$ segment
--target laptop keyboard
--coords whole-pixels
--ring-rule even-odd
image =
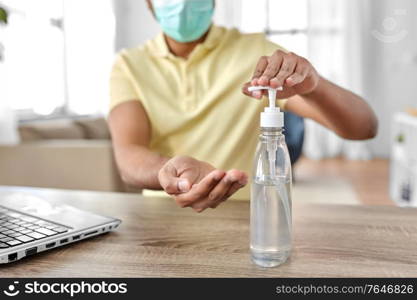
[[[70,228],[43,220],[35,217],[24,215],[0,206],[0,249],[7,248],[42,239],[69,231]]]

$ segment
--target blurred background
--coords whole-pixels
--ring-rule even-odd
[[[108,80],[115,53],[123,48],[136,46],[153,37],[160,29],[143,0],[0,0],[0,185],[16,185],[112,191],[131,191],[121,182],[113,160],[109,134],[105,120],[108,104]],[[375,111],[379,119],[379,134],[374,140],[363,142],[345,141],[314,122],[306,120],[306,135],[303,158],[296,166],[295,198],[308,198],[314,202],[329,202],[417,206],[417,83],[417,1],[408,0],[216,0],[215,23],[228,27],[235,27],[244,32],[265,32],[271,40],[291,51],[308,58],[323,76],[363,96]]]

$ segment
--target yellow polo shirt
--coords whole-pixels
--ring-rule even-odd
[[[150,149],[167,156],[186,155],[205,161],[222,170],[237,169],[251,173],[253,161],[259,133],[259,115],[268,101],[258,101],[242,94],[241,89],[243,84],[249,80],[260,57],[264,55],[271,55],[279,46],[267,40],[264,34],[243,34],[235,29],[228,29],[212,25],[205,41],[197,46],[187,59],[177,57],[170,53],[162,33],[142,46],[123,50],[118,54],[110,79],[111,109],[121,103],[131,100],[141,101],[151,123],[152,131]],[[233,195],[234,199],[249,199],[251,189],[247,186]]]

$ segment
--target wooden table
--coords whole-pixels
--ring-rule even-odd
[[[134,194],[91,192],[26,188],[14,188],[19,191],[34,192],[47,198],[57,199],[77,207],[120,218],[124,221],[118,231],[69,246],[49,251],[15,263],[0,266],[0,277],[190,277],[388,277],[417,276],[417,210],[393,207],[375,206],[307,205],[298,204],[296,198],[293,205],[294,249],[290,260],[280,267],[269,269],[260,268],[252,263],[249,256],[249,201],[229,201],[215,209],[198,214],[189,209],[180,209],[169,199],[147,198]]]

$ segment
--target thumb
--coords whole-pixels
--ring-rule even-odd
[[[247,89],[251,86],[251,82],[248,82],[244,84],[242,88],[242,93],[246,95],[247,96],[257,99],[261,99],[264,94],[264,91],[255,91],[251,92]]]
[[[242,87],[242,93],[246,95],[247,96],[253,97],[252,96],[251,92],[248,91],[248,87],[252,84],[250,82],[246,82]]]
[[[190,190],[191,185],[188,179],[177,177],[177,170],[171,164],[166,165],[159,171],[158,178],[162,188],[169,194],[178,194],[186,192]]]

